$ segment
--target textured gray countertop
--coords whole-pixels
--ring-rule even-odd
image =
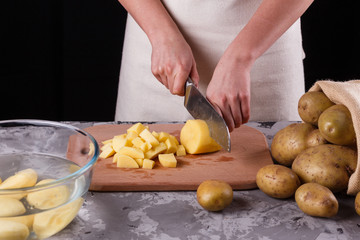
[[[319,240],[344,239],[360,239],[360,218],[354,210],[354,196],[337,195],[339,203],[339,213],[334,217],[330,219],[312,217],[305,214],[299,209],[293,199],[282,200],[269,197],[260,191],[256,190],[234,191],[234,198],[232,204],[221,212],[209,212],[201,208],[196,199],[196,191],[156,192],[88,192],[85,196],[85,202],[77,217],[61,232],[50,239],[56,240],[71,239],[101,240],[126,239],[145,239],[168,240],[185,239],[192,240],[211,239],[215,240],[226,239],[259,239],[264,240],[315,239]],[[263,123],[252,122],[247,124],[263,132],[270,146],[275,133],[291,122]],[[76,126],[82,128],[92,126],[93,123],[70,122]]]

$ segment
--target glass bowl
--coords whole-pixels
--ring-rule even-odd
[[[7,120],[0,123],[0,239],[44,239],[54,235],[63,229],[75,218],[83,203],[83,195],[89,190],[93,168],[99,154],[98,144],[92,136],[86,132],[73,126],[56,122],[39,120]]]

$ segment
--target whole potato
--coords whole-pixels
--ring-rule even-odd
[[[298,177],[292,170],[287,167],[280,165],[268,165],[263,167],[257,172],[256,179],[256,183],[260,190],[266,194],[272,197],[277,198],[288,198],[294,195],[295,191],[300,185],[300,181]]]
[[[319,118],[318,125],[320,132],[328,142],[339,145],[353,145],[356,140],[356,136],[351,116],[350,112],[345,105],[338,104],[329,108],[322,113]]]
[[[311,124],[307,123],[294,123],[287,126],[276,133],[273,139],[271,146],[271,153],[274,159],[280,164],[286,166],[290,166],[298,154],[302,151],[307,148],[307,138],[308,134],[317,128]]]
[[[360,192],[358,192],[355,198],[355,209],[357,214],[360,215]]]
[[[356,151],[348,147],[330,144],[323,144],[325,145],[320,145],[306,149],[297,156],[292,165],[292,169],[298,176],[303,183],[316,182],[328,188],[334,192],[338,192],[346,190],[348,185],[349,179],[351,175],[355,170],[357,163],[357,156]]]
[[[322,92],[305,92],[307,93],[303,94],[299,100],[298,105],[298,111],[299,115],[304,122],[310,123],[316,126],[317,126],[319,116],[328,108],[335,104]]]
[[[197,190],[197,200],[200,205],[205,209],[209,211],[218,211],[222,210],[226,207],[232,202],[233,198],[233,191],[231,186],[227,183],[223,181],[217,180],[206,180],[200,184]]]
[[[306,144],[307,148],[316,146],[328,143],[327,141],[322,135],[319,130],[320,129],[314,129],[314,130],[310,132],[308,136],[307,135]]]
[[[336,215],[338,211],[338,202],[336,198],[332,192],[327,188],[319,184],[315,183],[307,183],[300,186],[297,190],[295,194],[295,200],[299,208],[305,213],[311,216],[320,217],[331,217]]]

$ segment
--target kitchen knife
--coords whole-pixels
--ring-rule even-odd
[[[185,85],[185,93],[184,106],[192,116],[196,119],[200,119],[204,120],[207,124],[209,128],[211,137],[220,145],[226,150],[230,152],[231,148],[231,144],[230,135],[228,128],[224,120],[221,115],[217,112],[211,104],[201,93],[196,87],[191,79],[192,78],[188,78]]]

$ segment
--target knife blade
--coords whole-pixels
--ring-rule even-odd
[[[197,88],[190,77],[186,81],[185,87],[185,91],[184,106],[192,116],[195,119],[201,119],[205,121],[209,127],[210,135],[216,142],[229,152],[231,151],[231,143],[230,134],[227,126],[222,116],[216,111],[212,105],[201,93]]]

